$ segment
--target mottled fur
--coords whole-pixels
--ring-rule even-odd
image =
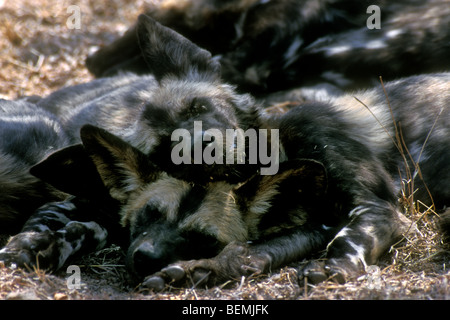
[[[436,74],[406,78],[386,84],[386,93],[380,84],[376,89],[340,97],[327,103],[307,104],[289,111],[280,122],[280,138],[289,160],[300,156],[320,160],[327,169],[329,181],[329,196],[340,205],[341,215],[348,222],[328,245],[326,267],[321,271],[326,275],[338,274],[338,278],[342,281],[364,270],[367,265],[375,263],[380,255],[403,233],[414,228],[399,212],[397,199],[403,189],[407,197],[414,192],[414,199],[441,209],[450,203],[450,191],[447,185],[449,179],[449,128],[450,114],[448,109],[450,74]],[[412,190],[403,187],[401,182],[408,182]]]
[[[386,95],[382,87],[337,98],[331,101],[302,104],[279,116],[259,115],[265,128],[279,128],[283,154],[279,173],[273,177],[256,175],[244,182],[235,184],[224,181],[195,184],[173,177],[162,171],[142,152],[128,143],[100,128],[85,126],[81,131],[83,146],[72,147],[54,154],[32,171],[40,176],[58,178],[63,191],[69,184],[76,196],[83,190],[83,181],[102,182],[105,188],[87,197],[94,207],[111,206],[109,212],[117,212],[123,228],[111,229],[105,221],[98,224],[107,228],[110,239],[121,238],[129,232],[131,240],[127,246],[127,264],[132,275],[142,282],[143,287],[161,290],[167,282],[191,280],[212,284],[250,273],[267,271],[309,256],[313,252],[326,248],[327,258],[323,264],[311,263],[300,271],[313,282],[325,280],[330,276],[342,282],[360,274],[413,226],[402,214],[398,202],[402,179],[410,177],[419,188],[413,198],[431,204],[428,192],[423,192],[425,182],[433,198],[434,205],[439,208],[449,203],[450,191],[445,182],[449,180],[449,114],[447,110],[450,74],[433,74],[402,79],[385,85]],[[30,233],[25,232],[15,237],[0,255],[5,261],[16,260],[18,250],[22,260],[31,263],[37,253],[34,246],[23,245],[23,237],[30,243],[41,242],[41,232],[30,238]],[[51,242],[47,256],[56,256],[63,248]],[[44,207],[36,216],[37,221],[51,213]],[[67,180],[67,174],[77,169],[76,179]],[[406,156],[407,168],[399,148],[400,143]],[[93,237],[100,246],[105,238]],[[80,204],[73,204],[73,211],[78,212]],[[395,123],[401,140],[396,140]],[[103,194],[101,201],[96,201],[98,194]],[[53,219],[62,213],[54,211]],[[437,89],[441,94],[430,94]],[[79,161],[70,162],[75,156]],[[15,243],[22,243],[19,250]],[[420,166],[421,176],[416,172]],[[49,229],[54,233],[60,229]]]
[[[79,132],[82,125],[88,123],[104,128],[131,143],[142,151],[153,156],[154,161],[165,170],[175,171],[194,180],[209,180],[213,170],[215,178],[241,179],[239,172],[229,172],[229,167],[211,167],[211,172],[201,165],[196,165],[194,170],[181,170],[183,165],[176,166],[172,163],[170,150],[175,142],[171,141],[171,134],[175,129],[184,128],[193,132],[193,121],[202,121],[203,131],[213,127],[220,130],[253,127],[253,119],[259,108],[250,95],[237,95],[232,86],[220,82],[220,65],[212,59],[210,53],[196,46],[182,36],[142,15],[139,25],[140,42],[143,50],[151,59],[151,63],[158,66],[153,75],[139,76],[128,74],[96,80],[83,84],[62,89],[42,99],[34,98],[33,102],[1,100],[1,111],[0,176],[3,188],[0,197],[1,208],[0,212],[1,232],[16,232],[34,210],[44,203],[62,198],[47,186],[28,173],[30,167],[42,160],[52,152],[63,147],[80,142]]]
[[[385,92],[380,84],[377,88],[340,97],[327,102],[314,102],[301,104],[279,117],[267,116],[267,126],[279,128],[282,149],[288,162],[300,158],[313,159],[323,164],[327,173],[327,186],[326,200],[315,202],[316,209],[321,208],[313,215],[327,228],[320,230],[316,228],[291,234],[284,232],[284,236],[276,237],[267,242],[249,244],[241,243],[230,243],[217,257],[195,261],[178,262],[147,278],[145,284],[152,288],[160,288],[168,281],[189,276],[196,280],[210,283],[252,272],[259,272],[288,263],[307,254],[303,249],[312,247],[298,240],[300,235],[308,237],[310,241],[318,240],[317,234],[326,235],[325,229],[334,234],[326,246],[326,262],[308,264],[300,271],[300,278],[308,277],[310,282],[319,282],[331,277],[341,283],[362,273],[368,265],[376,263],[378,258],[406,233],[414,230],[414,225],[403,216],[398,200],[402,192],[407,198],[414,192],[413,199],[436,207],[439,211],[450,202],[449,176],[450,114],[448,109],[450,74],[434,74],[407,78],[386,84]],[[272,207],[265,213],[273,224],[277,224],[279,211]],[[443,218],[443,227],[448,226],[448,213]],[[270,198],[265,204],[270,206],[275,198]],[[285,201],[295,201],[296,195]]]
[[[343,89],[364,88],[376,84],[380,75],[389,80],[421,73],[439,72],[449,70],[450,10],[447,1],[437,0],[370,1],[292,0],[262,1],[258,0],[244,0],[222,1],[209,0],[177,1],[167,0],[148,9],[146,13],[163,24],[172,28],[211,52],[222,65],[222,77],[229,83],[236,84],[241,90],[255,94],[264,94],[293,87],[314,85],[328,83]],[[135,32],[136,27],[132,27],[125,35],[88,58],[86,64],[93,74],[99,77],[125,70],[141,73],[147,73],[153,71],[144,62]],[[380,7],[380,29],[369,29],[366,24],[372,13],[366,11],[371,4]]]
[[[178,142],[171,141],[172,132],[176,129],[187,129],[194,139],[203,139],[194,135],[193,121],[202,121],[202,133],[210,128],[219,129],[225,136],[225,130],[257,126],[255,116],[260,108],[249,94],[236,94],[233,87],[222,82],[220,78],[220,65],[212,58],[209,52],[198,47],[185,38],[142,14],[139,20],[138,31],[141,48],[153,71],[152,75],[138,76],[131,74],[124,74],[110,78],[99,79],[88,83],[62,89],[39,101],[38,106],[53,112],[61,119],[61,123],[70,135],[71,143],[78,143],[80,126],[88,123],[105,129],[129,142],[146,154],[153,155],[154,161],[165,170],[187,175],[193,180],[209,179],[212,170],[216,178],[235,174],[226,166],[211,166],[210,170],[201,165],[188,166],[188,170],[181,170],[183,165],[175,166],[171,160],[171,151],[174,144]]]
[[[2,190],[0,194],[0,233],[12,234],[19,231],[26,220],[38,207],[49,201],[63,199],[63,194],[30,174],[29,169],[51,153],[67,145],[68,141],[66,133],[57,119],[51,114],[25,101],[14,101],[0,100],[0,183]]]
[[[57,112],[71,131],[72,142],[83,142],[58,151],[32,169],[32,173],[75,197],[60,203],[50,203],[37,210],[21,233],[15,236],[0,252],[0,260],[22,264],[34,264],[38,255],[43,267],[58,268],[75,254],[101,247],[108,240],[128,239],[126,260],[130,271],[146,288],[163,289],[166,283],[188,279],[211,284],[250,273],[267,271],[306,257],[310,254],[326,248],[327,258],[323,265],[310,264],[300,273],[315,282],[332,276],[339,281],[344,281],[361,273],[410,228],[411,224],[400,212],[398,201],[402,178],[412,180],[419,189],[413,196],[438,207],[448,205],[450,197],[449,180],[449,93],[450,75],[446,73],[416,76],[387,83],[385,93],[381,85],[369,90],[294,106],[285,114],[274,115],[259,109],[250,96],[235,93],[231,87],[222,83],[217,73],[218,66],[207,53],[172,31],[143,16],[140,20],[142,30],[153,43],[162,35],[161,43],[147,48],[150,60],[170,51],[174,59],[162,58],[162,65],[154,68],[155,77],[127,75],[121,78],[97,80],[89,84],[61,91],[38,102],[39,106]],[[185,167],[179,170],[172,166],[168,154],[172,146],[167,140],[173,129],[188,128],[196,118],[206,121],[209,127],[234,128],[244,125],[261,129],[280,129],[280,172],[273,176],[261,176],[251,167],[236,165],[229,171],[219,171],[220,166]],[[70,109],[73,105],[86,100],[73,113]],[[229,172],[237,174],[235,179],[229,179]],[[98,94],[96,101],[85,98]],[[433,198],[425,190],[424,181]]]
[[[240,173],[225,166],[217,167],[190,166],[184,171],[182,165],[174,165],[171,159],[171,148],[175,142],[170,140],[173,130],[183,128],[193,132],[193,121],[202,121],[203,132],[210,128],[221,129],[253,127],[254,115],[259,109],[250,95],[237,95],[232,86],[220,82],[220,66],[211,57],[210,53],[196,46],[178,34],[147,17],[141,16],[139,27],[141,46],[155,64],[155,56],[158,60],[158,68],[153,75],[141,76],[130,74],[95,80],[88,83],[61,89],[46,97],[15,101],[0,100],[1,123],[0,132],[2,139],[0,143],[0,177],[3,188],[0,197],[0,233],[12,234],[18,232],[29,217],[38,207],[50,201],[61,200],[67,196],[29,173],[30,168],[58,149],[80,142],[79,130],[84,124],[88,123],[104,128],[131,143],[153,159],[161,168],[195,181],[209,181],[213,171],[216,179],[243,179]],[[99,190],[103,182],[97,180],[98,184],[84,183],[81,196],[90,195],[105,196]],[[55,181],[55,176],[47,175],[46,180],[69,193],[74,192],[69,183],[63,186]],[[72,162],[83,162],[82,156],[73,156]],[[72,174],[68,180],[79,178]],[[193,138],[201,140],[203,136]]]

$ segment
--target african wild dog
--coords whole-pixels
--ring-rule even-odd
[[[148,263],[148,268],[153,270],[154,258],[167,255],[163,234],[172,234],[171,239],[180,239],[182,249],[186,243],[182,239],[187,230],[198,232],[203,236],[213,237],[224,249],[214,258],[177,262],[146,278],[143,286],[160,289],[165,283],[191,276],[194,281],[202,281],[210,284],[251,272],[264,272],[304,257],[319,248],[327,248],[327,259],[324,265],[313,263],[303,269],[301,273],[315,283],[332,276],[340,283],[360,274],[368,264],[372,264],[396,241],[414,226],[400,212],[398,197],[402,188],[402,179],[414,181],[415,197],[428,205],[434,204],[439,209],[450,203],[449,174],[450,115],[447,106],[449,102],[450,74],[434,74],[407,78],[386,84],[386,95],[382,87],[341,97],[327,103],[319,102],[299,105],[280,117],[262,116],[267,126],[279,128],[284,162],[280,174],[274,177],[256,177],[227,191],[220,185],[206,185],[206,191],[194,191],[204,200],[192,206],[193,190],[186,186],[177,189],[180,194],[162,201],[154,185],[144,183],[143,191],[131,192],[122,211],[122,217],[129,221],[136,245],[130,246],[128,263],[135,269]],[[106,166],[95,151],[90,151],[98,168]],[[116,180],[107,188],[114,188],[125,184]],[[112,173],[99,171],[105,182]],[[228,219],[227,213],[237,214],[239,219]],[[233,238],[224,240],[223,234],[232,234]],[[216,216],[218,206],[224,216]],[[288,170],[293,168],[302,169],[296,173]],[[177,247],[177,243],[171,243],[172,249]],[[127,184],[124,190],[130,190],[131,186]],[[167,183],[164,179],[154,183]]]
[[[327,187],[327,179],[324,167],[317,161],[302,159],[284,163],[277,175],[269,176],[255,175],[244,183],[232,184],[226,181],[214,181],[201,184],[195,184],[171,176],[154,165],[142,152],[115,136],[97,127],[85,126],[80,130],[84,148],[71,147],[56,153],[33,169],[33,173],[61,180],[60,184],[66,183],[67,174],[75,170],[80,179],[73,179],[69,183],[75,194],[83,189],[82,179],[91,180],[99,176],[112,197],[119,203],[119,216],[124,229],[119,237],[129,229],[130,239],[126,261],[131,274],[140,280],[173,262],[181,260],[212,258],[231,243],[273,239],[275,243],[284,242],[285,249],[296,254],[306,254],[320,249],[330,240],[332,227],[324,228],[320,222],[327,220],[322,218],[321,207]],[[4,249],[3,258],[18,250],[31,261],[36,251],[29,247],[16,248],[14,244]],[[97,168],[97,175],[86,160],[74,165],[69,160],[84,154],[90,158]],[[49,247],[47,255],[52,256],[62,250],[62,245]],[[15,237],[16,243],[22,243],[24,238],[29,239],[29,234],[23,233]],[[223,273],[222,281],[237,271],[233,267]],[[275,252],[274,263],[281,264],[286,260]],[[34,218],[38,222],[41,216],[38,212]],[[278,250],[269,246],[269,250]],[[297,201],[290,201],[294,196]]]
[[[179,141],[171,141],[171,135],[175,129],[188,129],[193,138],[192,143],[202,139],[206,130],[212,128],[220,130],[225,136],[225,130],[258,126],[256,114],[260,108],[249,94],[236,94],[233,87],[220,81],[220,64],[212,58],[209,52],[198,47],[178,34],[142,14],[137,27],[141,49],[153,71],[152,75],[140,76],[132,74],[123,74],[115,77],[98,79],[88,83],[62,89],[39,101],[37,105],[56,114],[70,135],[72,143],[79,143],[79,128],[87,123],[103,128],[131,143],[143,152],[155,156],[154,161],[163,169],[174,173],[182,171],[182,175],[188,175],[191,180],[209,179],[212,171],[214,178],[226,177],[232,179],[235,172],[228,172],[227,166],[210,166],[206,168],[201,165],[190,166],[185,170],[181,170],[183,165],[174,165],[171,160],[171,149]],[[202,125],[202,133],[195,135],[193,121],[200,121]]]
[[[448,26],[450,22],[450,7],[446,1],[438,0],[367,1],[351,0],[279,0],[275,1],[245,0],[220,1],[208,0],[173,1],[167,0],[147,9],[146,13],[164,25],[172,28],[200,46],[210,51],[222,65],[222,77],[226,82],[237,85],[240,90],[258,95],[299,86],[310,86],[325,83],[344,89],[359,89],[375,85],[380,74],[386,79],[393,79],[422,73],[439,72],[450,68],[449,55],[450,32]],[[133,26],[124,36],[90,56],[85,63],[90,71],[98,77],[126,70],[145,74],[154,70],[144,61]],[[377,5],[380,9],[380,29],[368,29],[367,24],[370,15],[367,11],[370,5]]]
[[[181,175],[190,176],[191,180],[210,180],[212,170],[215,179],[243,179],[238,171],[229,172],[226,166],[214,167],[191,166],[183,172],[183,165],[175,166],[171,161],[171,146],[176,142],[171,140],[171,134],[176,129],[182,128],[193,130],[192,121],[201,121],[204,132],[210,128],[221,129],[254,127],[254,115],[260,109],[249,95],[235,93],[232,86],[220,82],[220,65],[212,59],[210,53],[196,46],[186,39],[142,15],[139,25],[140,43],[150,63],[159,65],[154,75],[140,76],[129,74],[95,80],[91,82],[59,90],[47,97],[26,101],[11,101],[1,100],[1,135],[0,150],[2,157],[0,164],[0,175],[2,187],[0,217],[0,232],[9,234],[18,232],[34,210],[49,201],[60,200],[67,196],[29,174],[28,169],[56,150],[80,142],[79,131],[83,124],[90,123],[106,129],[126,140],[147,154],[154,155],[153,160],[164,169],[173,171]],[[86,185],[84,189],[87,194],[100,194],[94,190],[97,185]],[[203,131],[199,136],[194,136],[193,141],[202,140]]]
[[[336,273],[337,279],[344,280],[362,272],[366,265],[374,262],[385,249],[408,228],[408,223],[397,209],[396,187],[398,167],[402,168],[402,163],[386,131],[395,137],[386,97],[380,88],[354,94],[361,102],[346,95],[327,102],[300,104],[284,115],[272,117],[257,109],[249,96],[238,95],[209,73],[215,73],[215,68],[207,68],[196,47],[171,31],[144,17],[140,19],[150,35],[160,34],[167,39],[161,42],[166,49],[181,44],[190,55],[193,70],[186,64],[174,66],[168,58],[169,74],[181,68],[184,81],[173,76],[157,77],[161,86],[154,87],[157,92],[172,88],[160,108],[150,108],[161,123],[154,124],[150,113],[143,112],[133,129],[165,128],[164,123],[173,119],[166,105],[180,106],[181,94],[195,88],[186,79],[201,81],[202,93],[217,92],[217,87],[226,92],[225,96],[239,115],[242,102],[260,128],[279,128],[282,151],[280,173],[275,176],[261,176],[257,174],[245,181],[190,181],[173,169],[166,173],[159,153],[149,152],[138,138],[106,117],[102,120],[110,124],[113,134],[92,126],[84,126],[81,132],[82,145],[71,146],[55,153],[31,171],[35,175],[76,197],[60,203],[50,203],[38,210],[25,225],[23,232],[15,236],[0,253],[0,259],[21,264],[34,264],[38,255],[41,267],[60,268],[73,254],[102,246],[109,237],[131,234],[127,263],[131,271],[141,278],[148,275],[143,283],[145,287],[160,289],[168,281],[185,279],[187,275],[210,284],[248,272],[266,271],[302,258],[311,253],[327,246],[328,258],[326,266],[311,265],[302,272],[316,282]],[[403,79],[386,85],[393,112],[412,158],[421,163],[421,171],[437,205],[448,203],[448,187],[444,184],[448,177],[448,110],[444,108],[448,102],[449,74],[434,74]],[[97,109],[96,104],[88,104],[77,110],[81,120],[71,130],[77,130],[80,122],[86,121],[101,126],[89,111]],[[38,102],[40,106],[54,110],[53,98],[76,99],[68,89]],[[106,95],[99,97],[109,114],[114,114],[113,103],[136,101],[136,95],[119,101]],[[61,106],[63,122],[77,117],[63,118],[71,108]],[[120,217],[111,222],[111,216],[118,212]],[[128,228],[116,227],[119,220]],[[82,86],[73,88],[76,92],[84,91]],[[377,117],[372,115],[363,104],[367,105]]]
[[[385,84],[386,96],[382,87],[343,96],[329,102],[315,102],[300,104],[281,116],[259,115],[265,127],[279,129],[283,155],[279,173],[273,176],[256,175],[244,182],[235,184],[223,181],[194,184],[163,172],[143,153],[128,143],[100,128],[86,126],[80,131],[83,145],[61,150],[34,168],[32,172],[44,178],[49,175],[63,186],[70,185],[75,195],[83,189],[83,180],[101,181],[111,197],[110,203],[116,202],[122,225],[131,233],[126,262],[131,272],[141,281],[143,287],[160,290],[168,283],[190,279],[196,283],[213,284],[253,272],[264,272],[306,257],[310,254],[326,248],[327,258],[324,264],[310,263],[300,273],[314,283],[332,276],[341,283],[362,273],[367,265],[372,264],[396,241],[414,226],[402,214],[398,202],[402,179],[412,179],[417,189],[414,196],[427,204],[433,203],[439,209],[450,202],[449,177],[449,111],[446,107],[449,101],[450,74],[443,73],[406,78]],[[40,246],[42,258],[59,257],[59,266],[70,254],[61,255],[62,245],[43,242],[41,234],[25,232],[14,237],[0,253],[0,258],[11,261],[21,258],[31,263],[37,253],[35,248]],[[71,170],[78,170],[73,181],[67,181],[66,177]],[[100,244],[106,239],[93,236],[94,244]],[[72,247],[79,249],[81,241],[77,240]],[[431,193],[424,192],[423,181]],[[404,150],[405,158],[401,157],[400,147]],[[399,132],[397,141],[394,122]],[[38,211],[33,219],[40,220]]]
[[[300,159],[312,159],[297,166],[303,169],[291,180],[277,183],[277,178],[257,178],[256,184],[252,179],[228,193],[220,192],[225,200],[219,201],[217,195],[210,204],[208,196],[215,194],[212,187],[208,188],[204,200],[193,209],[180,201],[174,212],[173,206],[165,206],[145,193],[137,192],[137,199],[132,194],[122,212],[139,226],[152,225],[151,229],[138,229],[146,241],[137,248],[143,248],[145,258],[135,259],[136,264],[161,249],[158,245],[160,228],[173,228],[183,234],[184,228],[190,228],[221,241],[219,234],[233,233],[235,238],[215,258],[178,262],[149,277],[143,282],[147,287],[161,288],[166,281],[179,280],[189,275],[194,279],[212,283],[254,271],[264,272],[301,258],[326,244],[327,259],[324,265],[313,263],[303,269],[301,273],[315,283],[332,276],[340,283],[360,274],[404,234],[415,227],[403,216],[399,208],[398,197],[402,188],[402,179],[414,181],[415,197],[428,205],[434,204],[438,208],[444,208],[450,201],[449,177],[450,114],[447,106],[450,100],[450,74],[444,73],[406,78],[386,84],[386,95],[382,87],[337,98],[327,103],[318,102],[299,105],[280,117],[265,117],[266,126],[279,128],[284,162],[287,166]],[[227,223],[212,214],[218,203],[227,212],[236,206],[249,235],[240,240],[238,231],[242,222],[231,221]],[[305,222],[291,229],[299,217],[304,217],[303,210],[307,213]],[[262,216],[261,220],[252,218],[254,213]],[[312,188],[306,195],[305,185]],[[285,169],[277,176],[282,179]],[[105,166],[101,160],[97,167]],[[317,164],[323,165],[322,173]]]

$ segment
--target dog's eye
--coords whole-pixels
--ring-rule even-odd
[[[191,102],[189,109],[189,114],[192,118],[192,116],[196,116],[206,112],[210,109],[211,102],[208,98],[202,97],[195,97]]]
[[[187,241],[187,247],[191,249],[195,247],[195,251],[192,254],[194,259],[199,258],[208,258],[216,255],[220,251],[221,245],[219,241],[213,236],[207,235],[201,232],[194,231],[190,231],[183,234],[184,237]]]
[[[160,210],[151,204],[147,204],[141,208],[136,211],[134,215],[135,217],[135,221],[131,227],[131,233],[132,237],[136,237],[146,230],[146,227],[158,221],[162,216]]]

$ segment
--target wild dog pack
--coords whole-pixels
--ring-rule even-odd
[[[2,156],[0,177],[6,188],[0,199],[7,209],[0,212],[2,228],[11,233],[22,227],[0,251],[0,260],[22,266],[39,262],[40,267],[56,270],[78,255],[101,248],[111,242],[119,242],[126,252],[126,263],[131,276],[144,288],[163,290],[167,284],[190,282],[213,285],[245,275],[270,271],[326,249],[326,261],[308,264],[299,274],[317,283],[331,277],[342,282],[360,275],[413,226],[402,213],[397,200],[405,185],[402,181],[414,184],[414,197],[439,210],[449,204],[449,104],[450,74],[432,73],[406,77],[347,94],[327,96],[323,99],[289,103],[288,111],[273,113],[258,99],[223,81],[219,72],[226,64],[178,33],[143,14],[136,25],[139,52],[152,74],[138,75],[130,72],[63,89],[36,101],[1,101],[2,137],[0,148]],[[305,52],[324,52],[328,57],[348,50],[334,44],[326,50],[318,49],[324,40]],[[441,220],[448,229],[448,214]]]

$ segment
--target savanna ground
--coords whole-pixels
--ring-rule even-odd
[[[172,288],[162,293],[142,293],[127,284],[122,252],[114,246],[92,254],[83,260],[74,262],[81,269],[81,289],[68,289],[67,278],[71,275],[62,270],[51,275],[41,270],[26,270],[10,268],[0,265],[0,299],[53,299],[57,300],[88,299],[154,299],[159,300],[214,299],[379,299],[450,299],[450,275],[449,268],[450,256],[437,230],[435,213],[421,206],[420,210],[409,210],[408,216],[416,223],[418,231],[409,235],[402,241],[395,245],[376,267],[371,266],[367,275],[342,285],[330,281],[315,286],[307,284],[298,286],[297,269],[303,262],[273,272],[269,275],[238,279],[223,286],[208,289],[194,288]],[[32,1],[20,0],[10,1],[0,0],[0,98],[11,99],[26,95],[44,96],[62,87],[85,82],[93,79],[84,66],[86,56],[100,46],[108,43],[123,33],[135,20],[138,14],[144,10],[146,2],[141,0],[131,2],[119,0],[76,0],[71,1],[43,0]],[[66,11],[72,5],[77,5],[81,10],[81,29],[70,29],[66,23],[73,12]]]

